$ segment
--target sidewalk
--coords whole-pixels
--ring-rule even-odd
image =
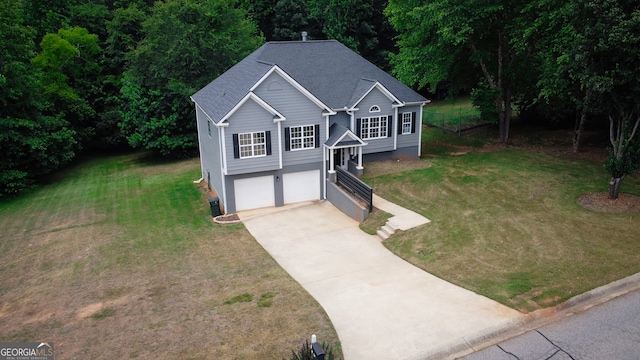
[[[422,355],[426,350],[435,349],[498,324],[507,323],[523,316],[519,312],[431,275],[395,256],[382,245],[377,236],[369,235],[359,229],[359,224],[325,201],[238,214],[249,231],[277,262],[323,306],[338,333],[346,360],[373,359],[407,359]],[[427,223],[428,219],[376,196],[373,205],[394,215],[391,219],[403,231]]]
[[[430,223],[430,220],[414,212],[386,200],[373,193],[373,206],[388,213],[395,215],[387,220],[394,225],[394,228],[406,231],[412,228],[425,224]]]

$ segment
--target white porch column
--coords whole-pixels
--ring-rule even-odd
[[[331,173],[335,173],[335,159],[334,152],[335,150],[330,148],[329,151],[330,151],[329,153],[330,167],[328,172]]]
[[[362,170],[363,169],[362,162],[363,154],[362,150],[362,146],[359,146],[358,149],[358,163],[357,168],[358,170]]]

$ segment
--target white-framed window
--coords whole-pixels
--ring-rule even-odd
[[[290,148],[292,151],[306,149],[315,148],[315,125],[305,125],[303,126],[294,126],[290,127]]]
[[[402,113],[402,134],[411,134],[412,132],[412,113],[410,113],[404,112],[406,113]]]
[[[255,157],[266,156],[266,141],[265,132],[254,132],[252,133],[242,133],[238,134],[238,138],[239,152],[240,158],[248,158]]]
[[[372,105],[369,110],[369,112],[380,112],[380,107],[376,105]]]
[[[360,133],[362,139],[369,139],[384,138],[388,136],[388,116],[377,116],[375,117],[361,118],[361,129]]]

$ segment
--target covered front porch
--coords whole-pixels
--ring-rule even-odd
[[[362,175],[364,168],[362,164],[363,158],[363,147],[368,144],[350,130],[338,124],[333,124],[330,128],[330,136],[324,145],[324,160],[327,165],[327,173],[329,179],[335,177],[336,169],[340,168],[351,173],[357,177]]]
[[[373,198],[373,189],[358,178],[363,174],[364,168],[362,164],[363,156],[363,147],[368,144],[347,128],[334,123],[331,127],[329,139],[325,142],[323,156],[326,169],[326,199],[343,212],[359,222],[363,221],[372,210]]]

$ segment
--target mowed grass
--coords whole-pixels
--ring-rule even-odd
[[[473,105],[469,97],[462,97],[454,100],[441,100],[433,101],[426,106],[423,111],[423,123],[449,130],[456,131],[486,123],[480,119],[480,112],[478,108]]]
[[[601,162],[546,155],[539,151],[509,147],[481,148],[477,143],[483,139],[472,138],[452,139],[447,144],[442,133],[433,129],[426,129],[426,154],[421,161],[426,165],[419,169],[393,173],[388,168],[385,173],[365,170],[365,181],[370,184],[378,195],[416,211],[432,220],[430,224],[395,235],[384,243],[390,250],[432,274],[520,310],[529,311],[554,305],[576,295],[640,271],[640,213],[601,213],[588,210],[576,203],[582,193],[607,191],[608,179]],[[622,191],[640,196],[640,180],[637,175],[624,180]]]
[[[200,178],[199,159],[177,162],[158,162],[139,154],[96,159],[85,162],[61,174],[49,184],[18,199],[0,201],[0,338],[4,341],[54,341],[58,359],[127,359],[131,358],[178,359],[281,359],[287,357],[315,332],[322,341],[337,344],[337,335],[324,311],[306,291],[287,275],[251,236],[242,224],[225,226],[212,223],[206,193],[193,180]]]

